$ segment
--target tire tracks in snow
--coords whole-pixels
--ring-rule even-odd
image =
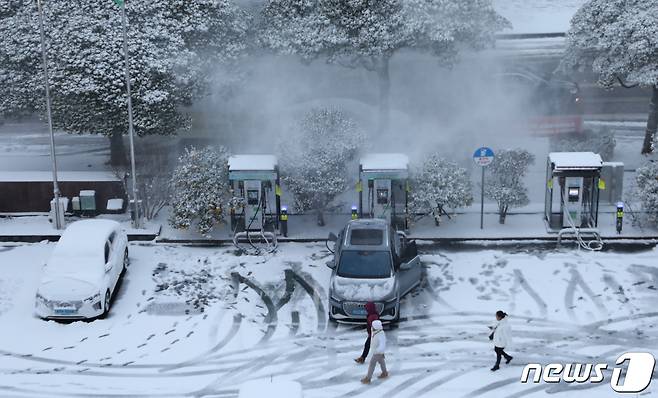
[[[537,305],[542,318],[547,318],[547,312],[548,306],[546,303],[532,287],[530,286],[525,277],[520,269],[514,269],[513,272],[515,279],[515,286],[511,289],[514,290],[518,286],[520,286],[534,301]],[[512,310],[514,309],[515,305],[513,305]]]
[[[568,283],[564,299],[564,303],[567,314],[573,320],[577,322],[578,318],[575,314],[573,309],[577,306],[574,305],[574,299],[577,287],[580,287],[593,303],[601,315],[605,316],[607,313],[605,306],[597,295],[596,296],[589,286],[584,280],[579,271],[573,267],[568,271],[571,273],[571,277]]]

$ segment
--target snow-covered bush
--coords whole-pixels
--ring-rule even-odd
[[[616,144],[615,133],[606,128],[594,131],[592,130],[587,130],[581,134],[551,136],[550,141],[551,152],[591,152],[598,153],[604,161],[608,161],[612,160]]]
[[[494,44],[494,33],[508,26],[508,22],[494,10],[491,0],[386,0],[370,1],[320,0],[316,1],[300,0],[268,0],[261,14],[259,30],[259,40],[262,45],[284,54],[298,54],[307,61],[323,58],[328,62],[354,68],[362,68],[377,73],[379,79],[380,129],[386,129],[389,107],[390,85],[389,63],[391,58],[398,52],[405,49],[413,49],[430,53],[438,57],[442,64],[449,66],[454,63],[460,50],[466,48],[478,50]]]
[[[562,65],[565,70],[576,68],[581,70],[591,67],[599,76],[599,83],[605,87],[611,87],[617,83],[625,87],[639,85],[652,88],[653,92],[642,153],[653,152],[656,132],[658,128],[658,39],[658,0],[626,0],[622,1],[600,0],[591,0],[586,2],[571,20],[571,27],[567,34],[567,46]]]
[[[644,166],[637,168],[636,173],[637,193],[642,204],[644,210],[647,214],[647,218],[653,223],[658,222],[658,163],[650,162]]]
[[[226,208],[230,200],[230,188],[228,178],[228,162],[229,152],[223,147],[208,147],[201,149],[188,147],[180,158],[171,181],[171,186],[173,191],[171,200],[172,210],[170,217],[170,223],[174,228],[187,229],[196,223],[198,232],[206,237],[215,225],[224,220]]]
[[[285,138],[278,146],[282,181],[295,198],[295,209],[301,212],[312,210],[318,211],[318,225],[324,225],[323,213],[332,200],[348,188],[350,163],[354,160],[365,139],[365,135],[352,118],[338,109],[317,108],[308,112],[298,124],[296,131]]]
[[[423,164],[414,171],[412,176],[410,206],[412,213],[426,214],[430,213],[434,214],[435,224],[439,225],[442,214],[448,215],[446,208],[453,209],[471,205],[473,201],[471,181],[467,170],[450,161],[443,158],[436,154],[431,154],[424,160]]]
[[[135,132],[140,135],[171,134],[191,126],[191,120],[184,110],[194,100],[208,93],[218,65],[228,65],[244,51],[248,20],[242,11],[227,0],[206,1],[196,0],[132,0],[125,3],[129,22],[128,40]],[[120,8],[111,0],[43,1],[45,31],[50,75],[53,120],[55,127],[71,133],[103,134],[111,138],[112,165],[117,165],[125,160],[122,135],[127,133],[127,101],[121,15]],[[44,112],[43,83],[37,7],[35,1],[0,1],[0,36],[3,40],[0,55],[0,113],[9,116]]]
[[[499,223],[504,224],[509,207],[519,207],[529,204],[527,189],[523,182],[523,178],[527,172],[529,165],[534,164],[534,156],[527,151],[522,149],[512,149],[510,150],[500,150],[496,152],[496,156],[494,162],[487,167],[488,177],[485,183],[485,196],[496,201],[498,205],[499,213]]]

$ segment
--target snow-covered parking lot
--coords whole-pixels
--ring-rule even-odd
[[[131,264],[107,319],[66,324],[36,319],[33,315],[34,295],[42,265],[55,245],[45,243],[0,247],[0,396],[235,397],[240,384],[248,379],[299,380],[307,397],[536,397],[555,393],[558,397],[615,396],[608,383],[575,385],[561,384],[521,384],[519,380],[524,364],[558,362],[613,363],[617,356],[628,350],[658,352],[657,311],[658,270],[655,251],[589,253],[571,250],[507,250],[479,248],[447,251],[420,245],[426,277],[422,286],[404,300],[400,326],[388,331],[390,379],[363,386],[358,382],[367,369],[351,360],[359,354],[365,335],[364,329],[342,325],[326,325],[327,289],[330,271],[325,265],[329,255],[323,244],[282,244],[276,254],[260,257],[238,256],[233,249],[153,245],[131,245]],[[487,328],[499,308],[509,312],[516,343],[509,350],[515,359],[496,373],[489,371],[494,359]],[[656,395],[650,387],[645,396]]]

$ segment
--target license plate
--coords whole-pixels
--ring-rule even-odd
[[[353,309],[352,311],[352,315],[362,316],[367,315],[367,311],[364,309]]]
[[[78,311],[74,308],[70,307],[65,307],[63,308],[55,308],[54,311],[56,315],[69,315],[74,314]]]

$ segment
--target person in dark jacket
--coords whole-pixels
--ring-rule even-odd
[[[360,364],[363,364],[369,353],[372,333],[372,321],[379,320],[379,316],[377,312],[376,307],[374,303],[370,301],[366,303],[365,308],[367,312],[367,332],[368,336],[364,345],[363,352],[360,357],[356,358],[355,361]]]

